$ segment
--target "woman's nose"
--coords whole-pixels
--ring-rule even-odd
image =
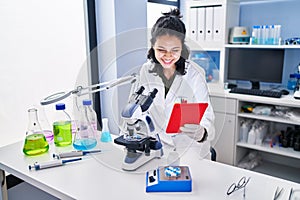
[[[168,57],[172,57],[173,55],[172,51],[166,51],[165,56]]]

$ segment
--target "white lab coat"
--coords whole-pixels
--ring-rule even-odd
[[[208,103],[208,107],[200,123],[208,132],[208,136],[207,141],[201,144],[194,141],[189,142],[189,147],[192,142],[193,145],[200,146],[204,158],[209,153],[210,143],[213,139],[215,135],[214,122],[214,113],[210,102],[208,90],[204,73],[200,71],[203,70],[194,63],[190,61],[186,61],[186,69],[187,73],[184,75],[176,75],[176,76],[165,98],[165,88],[161,78],[153,73],[149,73],[149,70],[153,69],[154,65],[150,60],[141,66],[140,75],[139,86],[144,86],[145,88],[144,94],[149,94],[155,87],[158,91],[152,105],[149,107],[149,113],[154,122],[156,130],[159,134],[164,143],[175,145],[177,149],[182,143],[186,143],[189,139],[185,138],[179,134],[175,137],[171,137],[170,135],[165,133],[165,132],[174,103],[178,103],[178,99],[182,98],[186,99],[188,103]]]

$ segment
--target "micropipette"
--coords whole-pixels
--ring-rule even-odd
[[[56,154],[54,152],[53,157],[54,158],[58,158],[58,159],[62,158],[71,157],[83,156],[90,153],[97,153],[102,151],[100,150],[93,150],[89,151],[78,151],[64,152]]]
[[[36,162],[32,165],[29,165],[29,170],[33,169],[38,170],[44,169],[47,168],[62,166],[63,165],[70,162],[73,162],[78,161],[83,159],[81,158],[74,158],[76,159],[62,160],[56,160],[40,163]]]

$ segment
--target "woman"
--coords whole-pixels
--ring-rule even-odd
[[[156,125],[156,130],[160,131],[160,136],[163,141],[167,143],[174,142],[170,136],[165,133],[166,128],[174,103],[182,102],[195,103],[209,103],[208,107],[199,125],[192,127],[192,131],[187,131],[190,126],[180,129],[188,136],[198,143],[202,143],[202,149],[205,155],[209,152],[210,142],[214,137],[214,114],[211,106],[205,77],[198,66],[187,60],[190,52],[185,44],[185,39],[186,31],[184,23],[180,19],[180,12],[177,8],[167,13],[163,13],[163,16],[158,19],[152,28],[151,33],[151,47],[148,52],[148,61],[142,67],[140,71],[140,85],[145,86],[145,92],[149,92],[156,88],[158,92],[149,111]]]

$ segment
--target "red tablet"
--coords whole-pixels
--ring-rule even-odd
[[[172,112],[166,129],[166,133],[179,133],[180,131],[180,127],[184,125],[185,124],[199,124],[207,107],[208,107],[208,103],[178,103],[174,104]]]

